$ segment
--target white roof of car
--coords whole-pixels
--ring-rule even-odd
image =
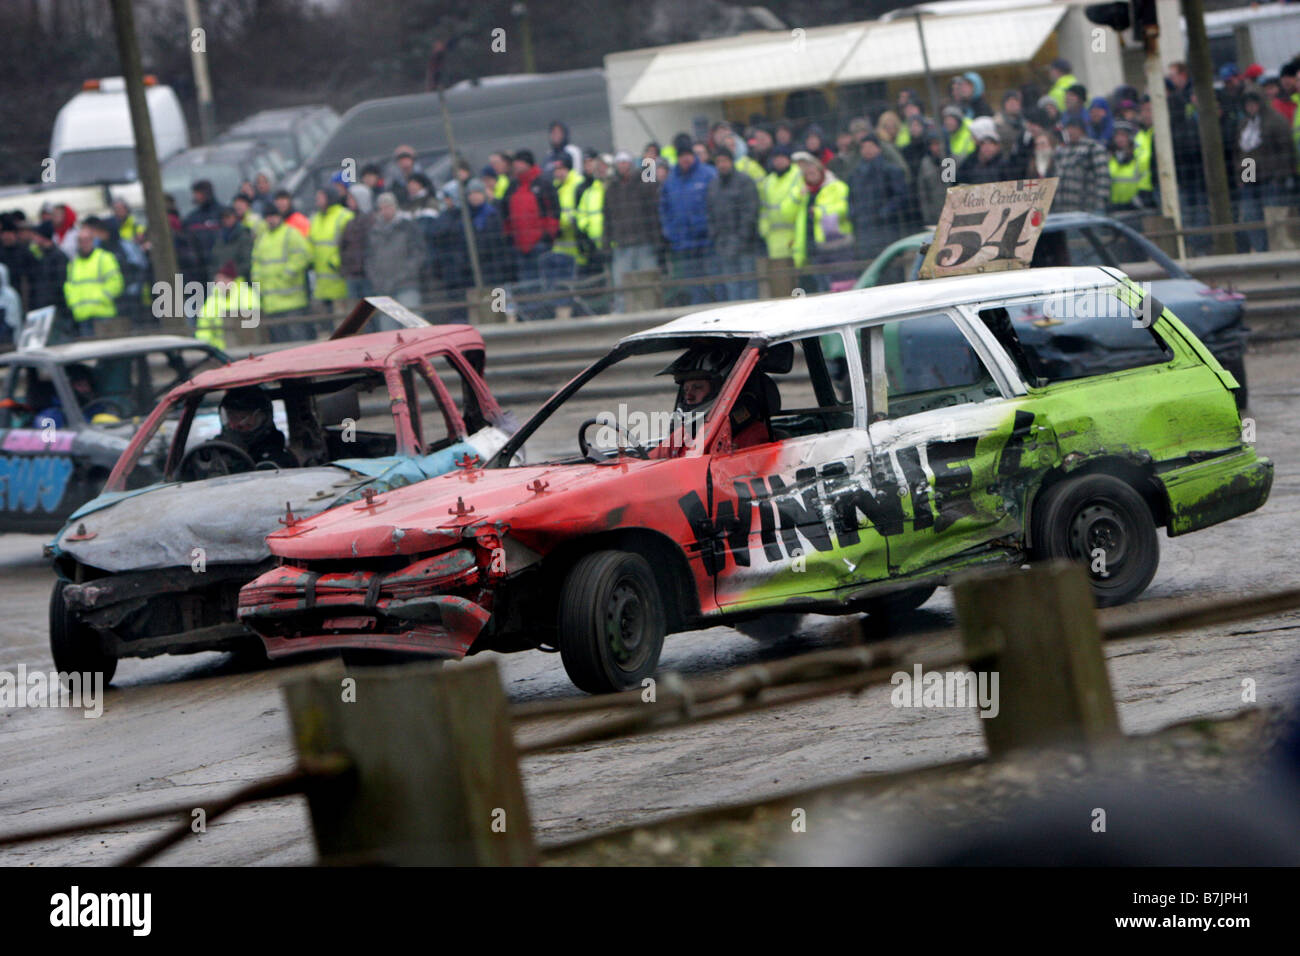
[[[181,347],[208,347],[206,342],[195,338],[164,334],[132,336],[110,339],[89,339],[7,353],[4,358],[7,364],[26,359],[39,359],[43,361],[66,362],[81,362],[112,355],[136,354],[140,352],[170,349]]]
[[[774,340],[854,323],[885,320],[916,311],[942,309],[969,302],[1039,293],[1047,294],[1114,283],[1122,273],[1103,267],[1065,267],[1016,270],[901,283],[826,295],[796,297],[732,305],[696,312],[624,338],[623,342],[662,337],[690,335],[759,336]]]

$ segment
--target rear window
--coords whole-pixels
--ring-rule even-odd
[[[1028,384],[1039,386],[1162,363],[1173,358],[1172,352],[1151,327],[1152,320],[1120,300],[1115,288],[1068,290],[1024,301],[981,309],[981,318],[1016,361]],[[1143,309],[1155,317],[1164,307],[1149,296]]]
[[[1141,240],[1111,225],[1096,223],[1083,227],[1045,229],[1039,238],[1031,263],[1033,267],[1079,266],[1143,267],[1143,278],[1165,279],[1171,277],[1168,271],[1155,259]]]

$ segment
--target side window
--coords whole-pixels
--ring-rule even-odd
[[[420,438],[423,453],[428,455],[447,447],[454,441],[449,431],[446,415],[433,388],[417,366],[413,365],[404,371],[416,430]]]
[[[854,415],[851,381],[842,336],[838,332],[809,337],[771,347],[765,353],[746,388],[757,396],[769,417],[773,439],[778,440],[853,427]]]
[[[1161,363],[1172,359],[1172,352],[1143,317],[1119,298],[1115,286],[1071,291],[1001,306],[985,307],[979,316],[1013,357],[1029,385],[1037,386]],[[1163,308],[1152,299],[1151,309],[1155,315]]]
[[[5,399],[0,405],[0,427],[21,428],[41,427],[39,421],[42,413],[59,404],[56,387],[49,372],[37,366],[15,367],[11,368]]]
[[[471,435],[490,424],[483,413],[476,395],[469,381],[447,354],[432,359],[431,363],[442,379],[453,399],[464,421],[467,433]]]
[[[883,350],[883,365],[888,382],[884,390],[885,408],[879,407],[880,388],[872,388],[877,400],[872,411],[874,419],[886,418],[893,419],[937,408],[984,401],[1002,394],[981,359],[950,315],[936,313],[885,323],[875,337]],[[873,326],[859,330],[862,354],[869,357]]]

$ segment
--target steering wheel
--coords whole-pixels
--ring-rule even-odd
[[[185,453],[178,467],[178,475],[182,481],[198,480],[254,470],[256,465],[251,456],[241,447],[232,443],[214,439],[201,443]]]
[[[586,431],[594,424],[610,424],[606,422],[602,422],[597,418],[590,418],[582,423],[579,428],[578,435],[579,448],[583,458],[599,463],[602,459],[592,456],[589,444],[586,439]],[[649,452],[643,447],[629,439],[628,444],[619,448],[635,457],[645,460],[649,460]],[[613,427],[618,428],[617,424]]]

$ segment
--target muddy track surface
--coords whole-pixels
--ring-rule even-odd
[[[154,807],[192,805],[293,767],[294,756],[280,684],[306,664],[242,671],[223,653],[122,661],[100,718],[86,719],[79,710],[0,708],[0,831],[20,831]],[[546,844],[702,807],[748,800],[861,775],[979,755],[984,748],[975,712],[893,708],[885,686],[857,698],[842,697],[705,724],[696,728],[591,745],[525,759],[523,769],[535,830]],[[1277,463],[1273,495],[1262,511],[1173,541],[1162,537],[1161,569],[1141,603],[1148,604],[1300,586],[1300,393],[1294,375],[1300,344],[1274,343],[1248,360],[1259,449]],[[1229,714],[1242,709],[1242,680],[1253,678],[1260,704],[1290,704],[1300,691],[1300,614],[1288,614],[1183,637],[1121,642],[1107,647],[1122,723],[1130,732],[1149,731],[1197,716]],[[162,864],[307,864],[316,858],[304,800],[289,798],[240,808],[159,857]],[[41,537],[0,536],[0,670],[53,669],[45,634],[52,575],[40,557]],[[788,640],[764,646],[724,627],[669,638],[662,666],[694,676],[833,644],[842,638],[845,620],[809,616]],[[100,865],[115,862],[166,828],[148,824],[0,849],[3,865]],[[515,701],[575,697],[557,656],[534,652],[499,658],[507,693]],[[954,625],[950,598],[942,589],[903,625],[907,631],[924,632]]]

